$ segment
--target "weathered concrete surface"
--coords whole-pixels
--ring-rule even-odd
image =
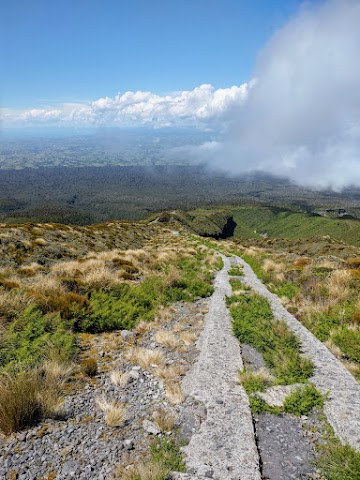
[[[231,289],[227,273],[230,266],[230,259],[223,256],[224,268],[216,274],[215,285],[215,291],[209,302],[209,310],[205,318],[205,326],[199,340],[198,346],[200,353],[196,363],[185,379],[183,386],[185,392],[204,404],[207,410],[207,417],[201,425],[200,430],[193,435],[189,444],[184,449],[188,471],[182,478],[201,479],[211,478],[219,480],[260,480],[259,458],[255,440],[251,413],[247,396],[243,388],[238,382],[238,370],[242,368],[242,363],[239,343],[232,334],[230,317],[225,302],[225,295],[231,295]]]
[[[243,266],[244,271],[243,282],[268,299],[272,307],[275,317],[279,319],[284,319],[292,331],[296,333],[302,344],[302,352],[315,363],[315,372],[311,380],[324,395],[328,392],[329,396],[325,404],[324,410],[328,420],[341,441],[350,445],[360,452],[360,385],[350,373],[323,344],[292,315],[282,306],[278,297],[270,292],[255,274],[251,268],[243,259],[236,257],[237,262]]]

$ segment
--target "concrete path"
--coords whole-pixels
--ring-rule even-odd
[[[360,452],[360,385],[350,373],[328,349],[292,315],[283,307],[278,297],[270,292],[255,274],[251,268],[243,259],[236,257],[236,261],[243,266],[244,274],[241,280],[255,291],[269,300],[276,318],[285,320],[290,329],[298,336],[302,345],[302,352],[315,363],[315,372],[311,380],[321,393],[330,394],[324,408],[325,413],[329,422],[342,443],[347,443]]]
[[[189,444],[184,449],[188,473],[180,477],[194,480],[211,478],[215,480],[260,480],[259,458],[254,436],[252,417],[247,396],[243,388],[238,382],[238,370],[242,368],[239,343],[232,334],[231,321],[225,302],[225,295],[231,295],[231,288],[227,272],[230,266],[230,259],[223,256],[224,268],[216,275],[214,293],[209,302],[209,310],[205,319],[205,325],[198,343],[200,354],[192,369],[186,377],[183,386],[185,392],[204,404],[207,410],[207,415],[198,432],[193,435]]]

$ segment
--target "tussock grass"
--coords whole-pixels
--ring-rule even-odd
[[[140,347],[137,347],[133,349],[131,358],[134,363],[136,363],[144,369],[147,370],[154,367],[163,367],[165,362],[164,355],[161,350],[152,350]]]
[[[81,363],[81,369],[86,376],[92,377],[96,376],[98,372],[98,364],[96,359],[92,357],[91,357],[84,359]]]
[[[7,291],[0,288],[0,314],[8,317],[12,317],[20,311],[24,310],[30,306],[33,300],[28,294],[22,291]]]
[[[181,343],[182,343],[187,346],[189,346],[196,342],[198,335],[195,333],[191,331],[182,331],[179,336]]]
[[[0,430],[5,434],[9,434],[20,430],[35,423],[39,420],[44,417],[58,412],[61,400],[61,390],[64,383],[72,371],[72,367],[52,361],[44,363],[42,367],[31,369],[18,366],[7,372],[3,372],[0,377]]]
[[[170,381],[166,382],[165,387],[166,388],[165,393],[167,398],[171,404],[176,405],[183,403],[185,398],[183,393],[182,388],[180,383],[175,381]]]
[[[140,321],[133,330],[140,335],[143,335],[151,331],[155,326],[155,322],[152,322]]]
[[[266,258],[263,263],[263,269],[266,273],[273,272],[281,272],[284,270],[285,266],[284,264],[275,262],[273,260]]]
[[[103,397],[97,397],[96,402],[97,406],[104,412],[104,416],[106,424],[111,427],[119,427],[123,425],[126,420],[127,408],[125,404],[118,402],[113,402],[115,401],[110,402]]]
[[[178,340],[177,336],[173,333],[165,330],[160,330],[156,332],[155,336],[155,340],[158,344],[163,345],[170,348],[175,348],[178,344]]]
[[[159,367],[155,369],[154,374],[158,377],[167,382],[172,381],[177,378],[184,375],[185,371],[184,367],[182,365],[178,364],[174,364],[174,365]]]
[[[130,378],[130,374],[126,372],[121,372],[116,370],[112,370],[110,374],[110,378],[111,382],[112,383],[117,386],[124,387],[129,383]]]
[[[122,480],[167,480],[169,477],[169,469],[160,463],[158,462],[150,461],[145,463],[139,463],[132,466],[120,474],[119,479]]]
[[[163,408],[160,408],[154,412],[153,416],[158,427],[164,433],[172,431],[176,423],[176,420],[173,414]]]

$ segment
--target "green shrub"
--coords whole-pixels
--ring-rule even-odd
[[[263,391],[269,386],[271,385],[271,381],[269,380],[268,376],[261,371],[257,372],[247,371],[243,371],[239,373],[239,379],[245,390],[248,394],[256,392]]]
[[[29,307],[16,318],[8,327],[2,335],[2,340],[0,344],[0,366],[7,366],[19,362],[33,364],[38,362],[49,355],[52,350],[60,351],[63,360],[73,358],[77,350],[75,337],[66,324],[61,319],[60,314],[48,314],[44,315],[34,307]]]
[[[238,265],[234,265],[229,269],[228,274],[231,276],[242,276],[244,275],[242,266]]]
[[[310,384],[303,387],[299,387],[293,392],[287,396],[284,402],[284,411],[299,416],[306,415],[311,412],[312,409],[316,407],[322,407],[324,403],[323,397],[313,385]]]
[[[329,426],[328,428],[329,432],[318,445],[318,456],[316,460],[316,465],[327,480],[360,480],[360,453],[356,451],[348,445],[342,445]]]
[[[250,408],[252,413],[255,414],[269,413],[271,414],[278,415],[281,413],[281,409],[277,407],[273,407],[269,405],[261,398],[255,394],[253,394],[249,396],[249,398]]]
[[[332,339],[336,345],[338,345],[341,350],[346,356],[350,360],[354,362],[360,363],[360,329],[354,330],[348,328],[344,326],[341,330],[332,336]]]
[[[253,293],[245,295],[228,297],[227,300],[233,320],[233,331],[235,335],[241,343],[248,344],[259,350],[262,354],[265,361],[271,371],[276,377],[276,382],[280,384],[290,384],[303,382],[310,377],[313,371],[313,365],[311,361],[300,356],[300,344],[295,334],[291,332],[284,321],[275,320],[270,306],[268,302],[265,298]]]
[[[154,316],[155,301],[144,289],[141,285],[138,287],[124,283],[108,292],[97,290],[92,292],[90,300],[90,312],[80,317],[75,326],[76,331],[89,332],[93,333],[120,329],[132,329],[140,319],[147,320],[151,320]]]
[[[165,438],[156,440],[150,447],[151,456],[151,460],[162,465],[172,472],[186,472],[186,467],[181,455],[180,446],[175,444],[175,442]]]
[[[281,297],[284,296],[291,300],[292,299],[300,292],[300,287],[297,285],[293,283],[281,282],[280,284],[275,287],[273,291],[277,295]]]

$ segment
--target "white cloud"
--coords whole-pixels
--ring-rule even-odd
[[[210,85],[204,84],[189,91],[182,91],[163,96],[148,92],[141,91],[120,93],[113,98],[105,97],[86,104],[64,104],[55,108],[54,107],[17,111],[9,109],[3,110],[3,117],[5,124],[32,125],[42,124],[53,125],[101,125],[134,126],[150,125],[157,127],[165,126],[206,125],[215,122],[218,126],[223,124],[230,115],[232,110],[242,104],[246,97],[249,89],[248,84],[221,89],[215,89]]]
[[[301,8],[293,19],[272,37],[259,56],[257,67],[253,76],[258,80],[251,90],[244,105],[234,116],[228,140],[218,157],[214,156],[215,164],[221,157],[221,164],[235,172],[259,170],[290,177],[297,183],[317,187],[331,187],[339,189],[350,184],[360,185],[360,4],[359,0],[330,0]]]

